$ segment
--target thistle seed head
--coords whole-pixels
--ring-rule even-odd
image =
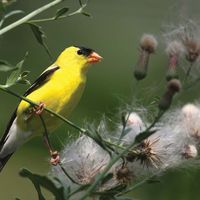
[[[169,57],[176,55],[178,58],[185,50],[183,44],[177,40],[174,40],[168,43],[166,48],[166,52]]]
[[[200,111],[197,106],[193,105],[195,104],[187,103],[189,104],[184,105],[181,111],[182,111],[182,112],[184,116],[185,117],[189,119],[190,119],[197,116],[198,115],[200,115]]]
[[[132,125],[135,126],[143,126],[143,123],[141,119],[137,113],[133,112],[131,113],[125,117],[128,118],[127,123],[127,125],[131,125],[130,126]]]
[[[193,145],[189,144],[185,146],[182,154],[185,159],[187,159],[196,158],[198,154],[198,153],[197,149],[195,145]]]

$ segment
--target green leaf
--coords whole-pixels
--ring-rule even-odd
[[[7,14],[2,16],[2,18],[0,22],[0,26],[1,28],[5,20],[14,15],[21,14],[25,12],[21,10],[14,10],[12,11]]]
[[[5,72],[7,72],[12,71],[16,69],[16,67],[15,67],[6,61],[4,60],[0,60],[0,71]]]
[[[24,84],[32,85],[31,84],[30,82],[27,78],[27,77],[30,72],[31,71],[25,71],[23,72],[19,75],[19,76],[17,80],[17,83]]]
[[[49,55],[50,59],[53,57],[51,55],[49,49],[44,40],[44,39],[46,36],[43,30],[42,31],[42,27],[37,25],[33,23],[28,23],[30,22],[26,23],[29,25],[38,43],[43,46],[48,55]]]
[[[42,29],[42,27],[32,23],[28,23],[31,28],[32,31],[36,39],[39,43],[39,44],[44,45],[44,39],[45,35]]]
[[[34,184],[36,191],[37,191],[39,200],[45,200],[45,199],[41,191],[41,187],[42,187],[48,190],[55,196],[55,200],[66,200],[66,197],[64,195],[64,189],[61,185],[59,186],[55,185],[55,184],[51,178],[47,176],[44,176],[32,173],[32,172],[27,169],[22,169],[19,174],[21,175],[19,176],[30,179],[30,181]]]
[[[57,11],[54,18],[56,20],[62,16],[69,11],[69,8],[65,7],[63,8],[62,8],[58,10]]]
[[[79,0],[79,3],[81,7],[83,6],[82,2],[83,1]]]
[[[6,82],[6,86],[5,84],[6,87],[10,87],[15,84],[16,84],[21,74],[22,67],[26,58],[27,54],[28,55],[27,52],[23,60],[18,63],[15,68],[8,78]]]
[[[10,12],[5,15],[5,18],[8,18],[15,15],[19,14],[23,14],[26,13],[22,10],[14,10]]]
[[[82,10],[81,14],[88,17],[92,17],[92,15],[90,13],[83,11]]]

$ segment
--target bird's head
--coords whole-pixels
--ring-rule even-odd
[[[72,46],[67,48],[61,53],[56,62],[59,66],[68,67],[75,67],[80,69],[81,70],[85,70],[90,65],[88,64],[96,63],[100,61],[101,61],[102,57],[93,50],[89,48],[84,47]]]

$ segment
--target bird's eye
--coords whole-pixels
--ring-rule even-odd
[[[78,50],[77,53],[78,55],[82,55],[84,53],[80,50]]]

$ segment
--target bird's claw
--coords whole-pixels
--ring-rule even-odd
[[[58,152],[56,151],[52,152],[50,152],[51,156],[50,162],[52,165],[56,165],[60,163],[60,156]]]
[[[38,106],[35,106],[33,111],[35,115],[41,115],[44,109],[45,105],[45,103],[41,102],[40,102]]]

